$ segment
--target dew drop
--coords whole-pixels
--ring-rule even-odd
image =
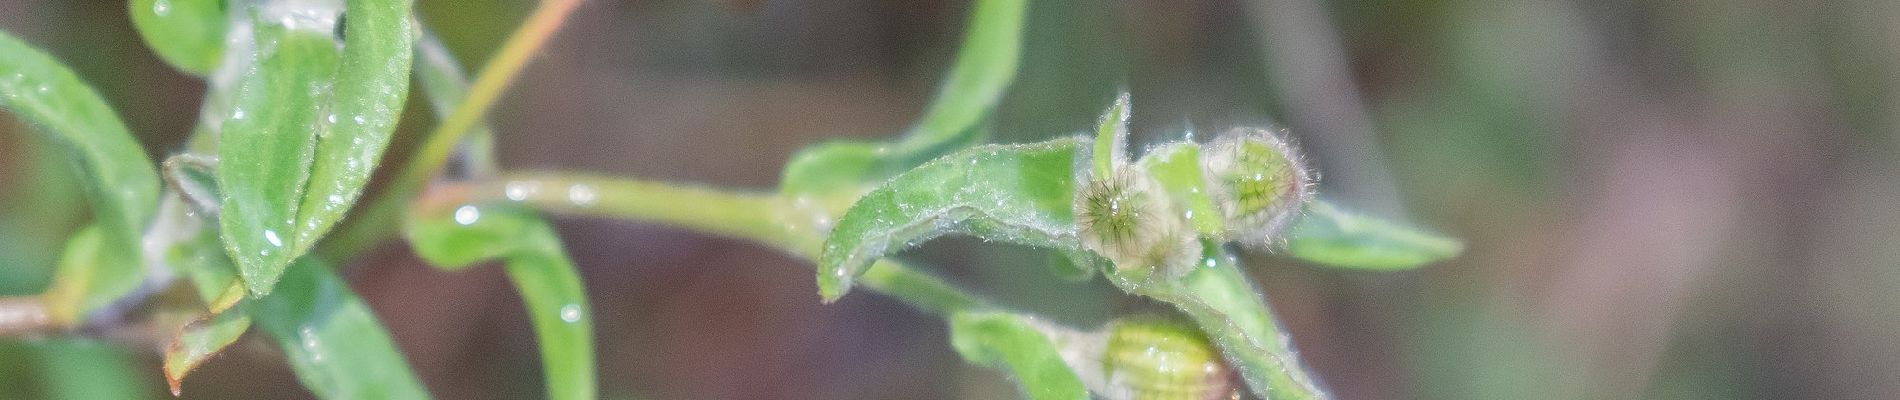
[[[327,117],[327,121],[331,124],[336,124],[338,121],[338,116],[335,114],[329,114]]]
[[[49,85],[44,84],[40,84],[37,88],[38,93],[43,94],[49,93],[50,89]]]
[[[592,206],[597,199],[597,194],[592,186],[585,184],[576,184],[569,187],[567,194],[570,202],[578,206]]]
[[[581,317],[581,311],[579,305],[575,304],[570,304],[563,306],[560,310],[560,318],[567,323],[575,323],[580,321]]]
[[[507,198],[513,201],[523,201],[531,194],[536,191],[536,185],[531,182],[526,182],[516,181],[507,183],[504,188],[504,193]]]
[[[353,121],[358,124],[364,124],[366,123],[366,119],[363,115],[358,115],[353,117]]]
[[[301,343],[312,362],[322,362],[326,355],[320,339],[313,328],[307,326],[299,329],[299,335]]]
[[[277,233],[272,230],[264,230],[264,236],[266,241],[275,247],[282,247],[282,242],[280,238]]]
[[[480,212],[475,206],[469,205],[465,205],[456,209],[454,213],[454,219],[458,224],[466,226],[476,223],[480,217]]]
[[[170,0],[155,0],[152,10],[155,15],[162,17],[168,16],[171,9]]]

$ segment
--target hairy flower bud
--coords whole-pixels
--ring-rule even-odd
[[[1110,260],[1120,271],[1149,270],[1163,270],[1176,277],[1191,271],[1194,260],[1199,254],[1194,232],[1180,218],[1168,196],[1153,178],[1138,168],[1121,168],[1108,176],[1093,179],[1075,197],[1073,207],[1079,237],[1084,247]]]
[[[1191,400],[1236,399],[1243,385],[1235,371],[1227,365],[1219,352],[1202,332],[1190,325],[1170,319],[1150,316],[1120,318],[1097,332],[1060,331],[1065,346],[1063,357],[1089,390],[1101,398],[1116,400]]]
[[[1203,170],[1215,204],[1222,214],[1224,233],[1229,239],[1252,245],[1263,246],[1278,238],[1279,233],[1289,224],[1313,195],[1313,179],[1300,156],[1286,140],[1264,129],[1243,127],[1230,130],[1207,146],[1202,155]]]

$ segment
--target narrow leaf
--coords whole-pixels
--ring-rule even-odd
[[[104,259],[112,256],[109,249],[104,248],[105,235],[98,224],[88,224],[70,236],[64,245],[54,279],[44,295],[48,316],[56,325],[71,326],[83,322],[83,317],[92,311],[107,307],[116,297],[105,296],[106,292],[100,286],[117,283],[120,279],[110,276],[111,270]]]
[[[303,198],[317,139],[331,123],[329,100],[336,85],[334,81],[339,59],[329,27],[320,23],[289,18],[274,21],[262,14],[254,18],[254,67],[240,79],[230,116],[225,120],[219,144],[218,184],[223,198],[219,218],[223,240],[253,296],[268,294],[287,265],[300,254],[295,254],[298,207]],[[336,10],[308,10],[312,13],[324,13]]]
[[[591,316],[578,271],[566,254],[551,226],[540,217],[520,208],[503,205],[478,207],[473,205],[442,206],[423,203],[411,211],[406,234],[417,254],[433,264],[446,269],[459,269],[481,261],[497,258],[504,260],[507,273],[521,295],[531,317],[541,349],[549,399],[585,399],[595,397],[597,392]]]
[[[953,233],[1040,247],[1078,249],[1071,206],[1078,152],[1087,141],[1080,137],[1067,137],[1039,143],[1015,145],[987,145],[967,149],[931,162],[897,176],[859,199],[837,222],[823,247],[818,264],[818,284],[822,295],[828,302],[844,295],[856,277],[875,260],[933,238]]]
[[[277,290],[246,307],[251,319],[277,342],[303,385],[318,397],[326,399],[421,399],[429,396],[371,310],[328,265],[307,257],[300,259],[286,270]]]
[[[1038,322],[1029,317],[999,312],[954,313],[950,319],[952,346],[969,363],[995,366],[1010,374],[1019,385],[1024,397],[1037,400],[1060,399],[1089,399],[1089,393],[1082,381],[1064,360],[1062,347],[1035,326]]]
[[[146,238],[147,250],[161,252],[163,258],[153,261],[186,278],[206,307],[202,314],[180,328],[164,350],[164,374],[174,396],[181,394],[183,381],[189,373],[239,339],[252,325],[251,317],[238,306],[245,297],[245,290],[215,231],[207,225],[216,218],[218,207],[215,164],[207,158],[191,155],[178,155],[166,160],[164,172],[171,191],[161,203],[158,214]]]
[[[1130,114],[1130,93],[1123,91],[1100,117],[1097,125],[1094,143],[1094,154],[1101,155],[1094,158],[1092,171],[1095,176],[1105,177],[1110,175],[1119,164],[1127,162],[1128,121]]]
[[[144,152],[103,98],[69,69],[46,54],[4,33],[0,33],[0,107],[11,111],[19,119],[39,127],[38,131],[73,155],[80,177],[86,180],[85,193],[93,211],[98,253],[73,256],[96,257],[92,262],[61,261],[64,266],[47,294],[50,317],[57,323],[70,325],[135,290],[143,278],[139,238],[157,203],[158,176]]]
[[[221,195],[217,187],[216,176],[216,162],[212,158],[191,154],[179,154],[166,159],[161,168],[163,178],[170,191],[175,192],[190,207],[192,212],[210,218],[215,218],[220,211]]]
[[[299,208],[294,253],[300,255],[306,252],[344,216],[360,195],[387,145],[401,115],[408,91],[415,35],[409,0],[348,0],[347,5],[348,18],[340,69],[337,76],[332,111],[334,122],[328,135],[319,138],[306,193]]]
[[[541,251],[513,255],[507,258],[505,269],[528,309],[540,348],[549,399],[597,399],[597,389],[591,315],[579,274],[572,262],[560,248],[557,241]],[[545,237],[553,238],[549,230]]]
[[[960,148],[980,143],[984,135],[980,125],[990,114],[1015,77],[1020,59],[1027,0],[978,0],[973,9],[956,62],[947,76],[936,98],[916,124],[901,138],[891,143],[835,142],[817,145],[800,152],[789,161],[781,182],[782,190],[789,193],[814,193],[864,186]]]
[[[251,317],[239,309],[194,320],[186,324],[172,341],[168,343],[164,351],[164,373],[174,397],[181,394],[183,381],[188,373],[238,340],[251,326]]]
[[[132,21],[147,45],[162,59],[175,68],[194,75],[204,75],[216,67],[221,59],[226,23],[226,0],[132,0],[127,3]]]
[[[1287,253],[1296,258],[1330,266],[1345,268],[1386,270],[1415,268],[1430,263],[1455,257],[1463,251],[1463,244],[1458,240],[1419,231],[1376,218],[1351,214],[1323,201],[1315,201],[1307,210],[1306,215],[1292,228],[1287,244]]]

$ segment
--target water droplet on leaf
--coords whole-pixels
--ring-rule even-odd
[[[466,226],[476,223],[480,217],[480,212],[475,206],[469,205],[465,205],[456,209],[454,213],[454,219],[458,224]]]

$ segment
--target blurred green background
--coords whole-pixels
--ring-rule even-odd
[[[1884,0],[1436,1],[1424,0],[1034,1],[1021,73],[995,120],[997,142],[1027,141],[1084,130],[1119,87],[1133,91],[1137,144],[1272,122],[1290,128],[1322,173],[1321,195],[1358,209],[1464,238],[1465,256],[1414,272],[1332,271],[1255,253],[1246,261],[1311,367],[1340,399],[1900,398],[1900,115],[1900,3]],[[902,130],[925,106],[954,51],[969,4],[963,1],[593,1],[583,6],[492,113],[507,168],[583,170],[712,185],[770,189],[784,160],[800,146],[831,138],[888,136]],[[560,229],[583,272],[596,311],[603,393],[612,398],[1011,398],[1015,388],[994,371],[966,365],[949,349],[943,321],[869,292],[821,306],[809,266],[761,246],[645,225],[563,218]],[[353,263],[346,274],[376,310],[428,387],[439,399],[533,398],[542,393],[533,336],[518,299],[497,267],[449,273],[427,268],[395,242]],[[0,0],[0,27],[50,51],[103,91],[155,158],[177,150],[194,119],[202,83],[171,70],[144,48],[128,23],[123,1]],[[0,116],[0,295],[34,294],[46,283],[60,241],[86,217],[66,163],[9,115]],[[164,398],[156,338],[130,331],[0,342],[0,398]],[[1039,251],[951,239],[905,255],[979,293],[1077,325],[1151,307],[1101,283],[1070,284],[1048,276]],[[246,340],[187,379],[184,398],[307,398],[272,348]],[[533,5],[527,1],[420,0],[421,16],[473,70]],[[390,156],[399,159],[432,122],[415,101]]]

